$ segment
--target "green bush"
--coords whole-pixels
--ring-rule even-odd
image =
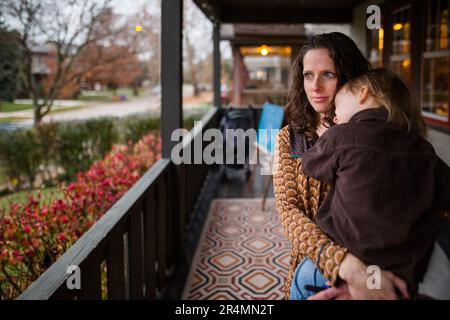
[[[68,122],[60,124],[58,131],[58,151],[57,164],[64,169],[65,175],[61,178],[71,180],[78,172],[87,170],[94,161],[102,159],[107,152],[111,149],[112,145],[118,141],[118,134],[113,118],[99,118],[86,121]]]
[[[148,115],[133,115],[128,117],[127,117],[122,120],[122,125],[124,134],[123,138],[123,142],[128,143],[126,142],[131,141],[134,143],[138,141],[143,135],[151,131],[160,130],[160,118],[155,118]]]
[[[196,121],[200,121],[202,117],[202,115],[193,115],[184,119],[183,120],[183,128],[188,129],[186,130],[191,130],[194,126],[194,122]]]
[[[152,131],[160,130],[161,124],[161,119],[153,117],[148,114],[137,114],[135,115],[129,116],[121,120],[121,131],[123,132],[123,136],[120,142],[126,143],[129,141],[136,142],[145,134]],[[183,127],[189,130],[193,128],[195,121],[200,121],[203,116],[199,114],[197,115],[193,115],[183,119]]]
[[[10,132],[3,132],[0,136],[0,159],[7,168],[6,173],[9,179],[12,183],[15,189],[21,186],[24,182],[28,182],[28,187],[32,188],[36,176],[39,171],[39,167],[42,162],[43,155],[36,146],[37,146],[38,142],[36,138],[35,130],[20,129]]]
[[[59,126],[58,123],[50,123],[48,124],[42,124],[35,129],[34,130],[35,139],[37,151],[42,157],[42,180],[46,181],[46,184],[50,184],[53,178],[52,169],[54,170],[55,162],[54,160],[57,158],[58,144],[58,130]]]

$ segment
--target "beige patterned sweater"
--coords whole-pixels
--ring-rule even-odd
[[[335,285],[338,275],[339,268],[347,250],[334,242],[315,225],[314,217],[318,208],[331,187],[312,178],[305,176],[301,170],[301,159],[291,157],[291,150],[288,125],[280,130],[276,141],[274,161],[273,183],[276,203],[285,232],[292,245],[290,269],[285,284],[286,299],[289,299],[290,288],[294,272],[297,266],[305,257],[309,257],[315,263],[319,270],[331,284]]]

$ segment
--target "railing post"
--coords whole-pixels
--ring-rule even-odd
[[[80,266],[81,274],[81,286],[82,290],[78,296],[78,299],[83,300],[102,300],[101,271],[101,264],[100,257],[104,255],[98,253],[86,261]]]
[[[156,271],[155,267],[156,255],[157,231],[156,222],[156,208],[157,200],[156,188],[154,187],[146,191],[144,198],[144,245],[145,277],[146,299],[156,299]]]
[[[171,150],[178,141],[171,141],[171,133],[183,125],[182,106],[182,64],[183,0],[163,0],[161,14],[161,74],[162,102],[161,116],[162,138],[162,157],[171,159]],[[164,181],[160,185],[163,189],[159,188],[160,204],[157,219],[159,225],[158,234],[158,267],[157,274],[159,290],[164,290],[166,283],[165,275],[166,267],[171,270],[177,263],[180,251],[178,247],[179,227],[181,220],[180,202],[185,186],[176,182],[180,180],[178,172],[170,168],[168,174],[172,183],[166,185],[167,176],[163,177]],[[168,200],[169,194],[171,198]]]
[[[179,221],[178,229],[179,228],[179,237],[178,252],[182,258],[184,254],[184,247],[186,235],[187,208],[187,185],[186,176],[187,164],[182,164],[175,167],[175,173],[178,177],[179,189],[178,217]]]
[[[162,156],[170,159],[172,147],[177,143],[171,141],[171,135],[174,130],[182,127],[182,24],[183,0],[162,0],[161,23],[161,82],[162,96],[161,101],[162,105],[161,112],[162,142]]]
[[[121,300],[125,298],[125,285],[124,258],[124,237],[122,233],[117,233],[119,234],[113,236],[111,240],[107,246],[107,267],[108,295],[108,299],[113,300]]]
[[[136,300],[145,298],[143,290],[144,286],[144,268],[143,245],[143,237],[142,233],[143,229],[142,222],[142,202],[138,201],[133,208],[129,219],[128,232],[129,246],[128,248],[129,252],[130,298]]]
[[[165,183],[165,190],[167,205],[166,203],[167,225],[167,248],[168,252],[167,261],[167,268],[169,272],[173,271],[178,261],[179,255],[177,251],[177,240],[179,235],[178,230],[179,215],[178,208],[179,197],[178,192],[179,188],[180,188],[176,182],[176,178],[173,173],[174,173],[171,166],[167,172],[166,180],[167,178],[167,183]],[[172,200],[172,197],[177,200],[175,201]]]
[[[164,294],[166,287],[167,281],[166,277],[167,263],[168,253],[167,240],[167,233],[168,227],[167,220],[168,216],[167,209],[166,178],[165,180],[165,174],[160,177],[157,185],[158,190],[157,192],[158,196],[157,225],[157,233],[158,237],[157,242],[157,285],[159,290],[159,294]]]

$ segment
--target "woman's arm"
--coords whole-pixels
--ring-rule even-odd
[[[273,173],[274,185],[274,191],[276,203],[285,232],[293,247],[303,255],[308,256],[317,266],[322,275],[334,286],[336,282],[340,265],[347,251],[346,249],[335,243],[320,230],[310,216],[306,215],[305,205],[302,199],[303,185],[299,180],[307,179],[300,171],[299,161],[291,158],[290,153],[289,132],[287,127],[281,129],[277,138],[275,149]],[[319,200],[317,199],[311,199],[312,203]],[[305,193],[312,197],[309,193],[309,189]],[[308,182],[305,187],[308,188]],[[316,193],[320,192],[316,189]]]

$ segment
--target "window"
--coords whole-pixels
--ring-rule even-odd
[[[449,36],[448,30],[449,28],[449,21],[448,17],[449,9],[449,0],[433,0],[428,3],[427,22],[426,52],[422,53],[422,99],[422,110],[425,117],[439,121],[441,123],[449,125],[449,79],[450,59]]]
[[[377,29],[369,30],[370,34],[369,35],[370,39],[369,56],[369,60],[371,64],[374,68],[383,66],[383,62],[384,40],[384,28],[379,28],[381,29]]]
[[[412,83],[411,62],[410,48],[411,30],[410,26],[411,16],[411,6],[407,6],[394,11],[393,12],[391,29],[392,27],[392,53],[390,57],[390,68],[397,73],[405,82],[411,88]]]

